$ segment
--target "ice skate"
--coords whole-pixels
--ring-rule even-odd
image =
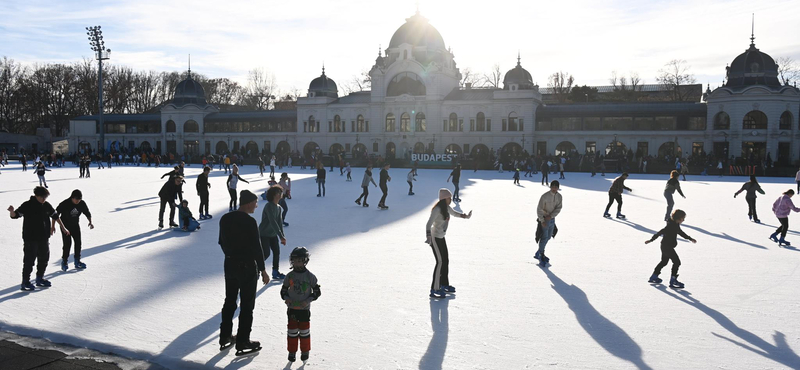
[[[78,259],[76,259],[74,263],[75,269],[80,269],[78,270],[86,269],[86,265],[83,263]]]
[[[778,241],[778,245],[781,246],[791,246],[791,243],[787,241],[783,238],[782,238]]]
[[[626,219],[626,216],[620,213],[617,213],[616,218],[619,219]]]
[[[443,290],[439,289],[440,290],[431,290],[429,296],[431,298],[435,298],[439,299],[447,297],[446,296],[445,292]]]
[[[39,287],[51,287],[51,282],[47,280],[42,277],[37,277],[36,280],[35,285]]]
[[[62,260],[61,263],[61,270],[65,272],[68,270],[68,265],[67,260]]]
[[[361,205],[361,201],[359,200],[355,200],[355,202],[357,205]]]
[[[662,282],[663,280],[656,275],[654,275],[656,274],[652,275],[648,281],[649,283],[653,283],[658,284]]]
[[[289,352],[288,357],[288,361],[291,362],[295,362],[296,360],[296,352]]]
[[[284,221],[283,224],[284,227],[288,227],[289,225],[289,223]]]
[[[760,224],[762,222],[758,219],[754,219],[753,222]]]
[[[220,346],[220,351],[222,351],[228,348],[229,348],[235,344],[236,336],[231,335],[224,338],[220,338],[219,342]]]
[[[443,290],[446,293],[454,293],[456,292],[456,288],[452,286],[448,285],[449,286],[444,286],[439,290]]]
[[[162,230],[164,227],[163,223],[161,221],[158,225],[158,230]]]
[[[213,217],[212,215],[208,214],[205,215],[207,219],[212,219]]]
[[[176,223],[172,223],[172,221],[169,225],[170,228],[178,227],[180,226]]]
[[[201,213],[199,216],[199,220],[204,220],[206,219],[205,215]]]
[[[603,217],[607,218],[611,218],[611,214],[607,213],[605,213],[604,212]]]
[[[309,352],[307,351],[305,352],[301,352],[301,361],[305,362],[306,361],[309,359]]]
[[[539,251],[537,251],[534,256],[534,259],[538,260],[540,259],[540,255]]]
[[[22,291],[34,291],[35,289],[34,285],[29,281],[26,281],[22,282],[20,289]]]
[[[678,275],[676,275],[671,277],[670,284],[669,283],[670,288],[679,289],[684,288],[684,284],[678,281],[677,279]]]
[[[256,341],[249,341],[245,343],[236,343],[236,351],[235,355],[238,356],[248,355],[249,354],[260,351],[261,347],[260,342]]]
[[[278,270],[272,270],[272,278],[275,279],[283,279],[285,278],[285,274],[280,273]]]
[[[769,236],[769,239],[776,243],[780,242],[779,241],[777,238],[777,233],[774,233]]]

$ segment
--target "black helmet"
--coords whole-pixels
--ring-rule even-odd
[[[302,259],[305,266],[309,262],[310,254],[306,247],[295,247],[290,254],[290,260],[298,259]]]

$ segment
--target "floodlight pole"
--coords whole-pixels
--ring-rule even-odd
[[[94,26],[92,27],[86,27],[88,38],[93,51],[95,52],[95,58],[99,61],[98,74],[98,111],[100,130],[100,148],[98,150],[102,149],[105,150],[105,131],[103,113],[103,66],[103,60],[110,59],[110,49],[105,49],[101,28],[101,26]]]

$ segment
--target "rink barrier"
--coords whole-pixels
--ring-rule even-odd
[[[731,165],[729,169],[729,174],[734,175],[755,175],[756,166],[735,166]]]

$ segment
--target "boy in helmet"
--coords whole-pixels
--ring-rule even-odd
[[[298,336],[301,350],[301,361],[307,361],[311,347],[310,340],[310,303],[320,297],[321,293],[316,276],[306,269],[310,254],[305,247],[296,247],[290,254],[292,269],[286,276],[280,293],[288,308],[287,312],[288,320],[287,331],[288,353],[288,360],[293,363],[296,359],[296,354],[298,347]]]

